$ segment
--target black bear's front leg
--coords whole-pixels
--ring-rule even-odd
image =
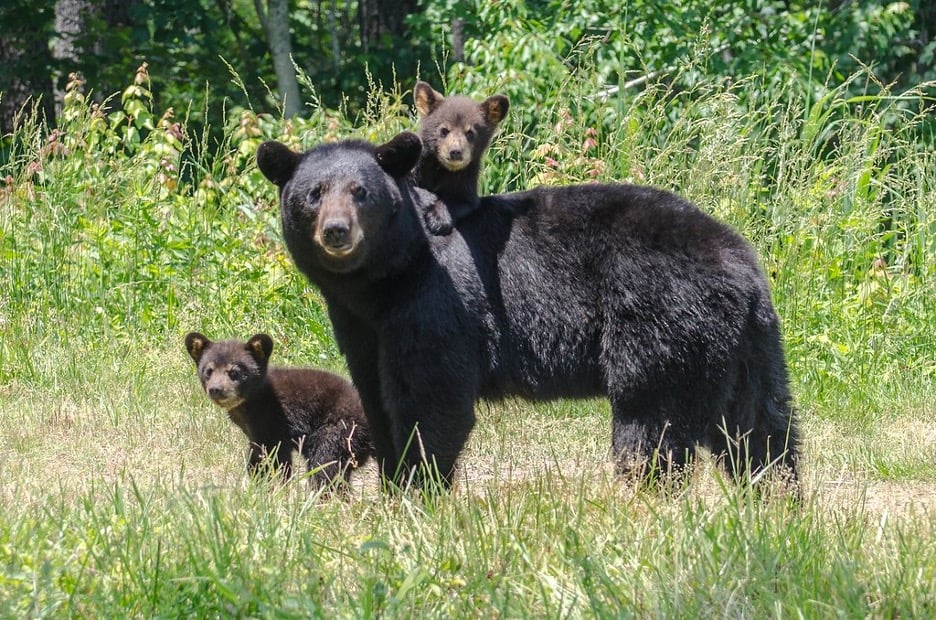
[[[448,487],[453,482],[456,463],[475,423],[474,404],[477,395],[478,363],[469,353],[470,348],[463,339],[455,337],[436,337],[425,333],[422,338],[411,337],[402,329],[396,332],[399,338],[386,343],[381,350],[381,371],[385,402],[392,422],[392,438],[401,466],[393,478],[398,485],[416,484],[424,486],[434,480]],[[445,342],[446,346],[440,347],[439,342]]]
[[[458,458],[476,421],[472,405],[457,406],[453,405],[442,410],[422,410],[419,415],[409,415],[399,411],[400,420],[394,440],[400,447],[402,465],[396,476],[397,486],[405,486],[411,484],[418,487],[429,487],[436,483],[449,488],[453,482]]]
[[[345,356],[352,381],[359,394],[368,423],[371,439],[383,481],[391,480],[399,467],[399,458],[393,443],[393,434],[391,420],[384,406],[379,371],[377,337],[372,330],[333,303],[328,303],[329,312],[338,346]]]

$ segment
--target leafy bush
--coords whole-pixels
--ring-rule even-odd
[[[535,185],[598,181],[647,183],[673,189],[738,227],[759,249],[771,278],[784,324],[793,370],[821,398],[842,398],[850,382],[893,378],[896,386],[908,373],[934,380],[936,369],[927,348],[934,273],[934,156],[916,139],[926,118],[925,86],[894,96],[880,83],[880,95],[853,96],[857,84],[876,84],[873,74],[863,70],[814,100],[790,101],[785,83],[778,87],[771,76],[706,80],[707,58],[701,55],[664,81],[648,82],[638,93],[623,89],[597,98],[606,74],[581,68],[556,82],[544,80],[535,86],[542,99],[533,105],[517,94],[503,134],[495,139],[484,171],[482,188],[490,193]],[[50,131],[35,120],[13,138],[10,160],[3,168],[3,283],[13,293],[3,307],[4,357],[24,358],[16,343],[38,338],[128,341],[196,328],[239,333],[264,328],[283,338],[297,338],[339,364],[320,297],[294,271],[280,241],[275,191],[253,166],[254,151],[262,139],[277,138],[297,148],[353,135],[378,141],[414,124],[400,90],[384,91],[375,86],[356,120],[313,101],[309,118],[284,120],[243,108],[229,109],[221,145],[213,149],[169,111],[153,111],[145,64],[122,94],[119,108],[106,115],[72,82],[61,126]],[[471,81],[455,68],[449,90],[472,92]],[[21,367],[2,364],[4,377],[17,375]],[[585,50],[600,65],[598,45]],[[533,37],[528,45],[545,46],[545,39]]]

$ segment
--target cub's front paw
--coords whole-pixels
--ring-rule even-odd
[[[444,236],[448,235],[452,232],[454,223],[448,210],[444,202],[437,200],[424,212],[424,219],[427,230],[433,235],[438,236]]]

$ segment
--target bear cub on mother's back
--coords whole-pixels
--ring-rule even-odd
[[[293,451],[299,450],[308,463],[316,487],[322,488],[336,481],[340,475],[348,482],[351,470],[365,463],[373,452],[365,416],[357,392],[348,380],[331,373],[309,368],[269,368],[268,364],[273,348],[273,340],[267,334],[256,334],[246,342],[236,340],[212,341],[198,332],[191,332],[185,338],[186,349],[196,365],[199,378],[210,400],[227,411],[230,418],[248,437],[250,444],[249,473],[254,476],[269,455],[286,480],[291,476]]]
[[[416,185],[433,193],[439,198],[427,207],[424,214],[427,229],[434,235],[448,235],[455,224],[476,209],[479,205],[478,184],[482,158],[497,128],[509,109],[509,99],[503,95],[494,95],[479,103],[467,97],[459,96],[445,97],[425,82],[419,81],[414,88],[414,101],[420,119],[419,136],[422,142],[422,152],[414,173]]]

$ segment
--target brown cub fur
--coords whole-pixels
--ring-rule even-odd
[[[457,96],[445,97],[421,80],[414,88],[414,101],[420,119],[419,134],[423,144],[422,154],[415,170],[416,185],[432,192],[439,198],[424,213],[427,230],[436,235],[448,235],[455,224],[476,209],[479,203],[478,183],[482,158],[497,128],[509,109],[509,99],[503,95],[494,95],[479,103],[467,97]]]
[[[291,462],[294,451],[299,450],[307,461],[315,486],[322,488],[340,479],[349,480],[350,471],[366,462],[373,452],[365,416],[357,393],[349,381],[332,373],[309,368],[269,368],[268,362],[273,349],[273,340],[267,334],[256,334],[246,342],[235,340],[214,342],[196,331],[185,337],[186,349],[196,365],[198,376],[209,399],[227,411],[230,418],[247,436],[250,443],[249,473],[254,476],[267,456],[287,480],[292,474]]]

